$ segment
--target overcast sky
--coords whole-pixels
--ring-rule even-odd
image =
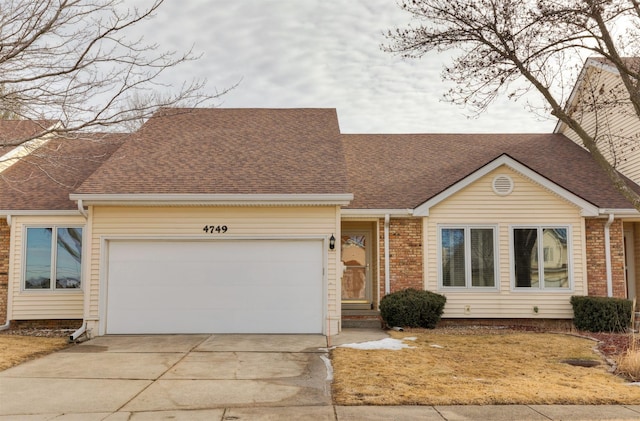
[[[184,51],[193,46],[195,52],[203,54],[201,59],[183,66],[171,75],[177,85],[181,79],[207,78],[209,89],[224,89],[241,80],[239,86],[221,99],[220,107],[266,107],[275,108],[320,107],[336,108],[342,133],[529,132],[551,132],[556,124],[554,119],[542,119],[526,109],[524,101],[514,102],[503,99],[493,105],[489,112],[476,119],[466,118],[469,111],[442,101],[446,88],[440,77],[442,63],[447,57],[434,54],[419,60],[407,61],[379,49],[384,40],[383,31],[410,22],[411,16],[399,8],[393,0],[166,0],[153,20],[144,24],[145,40],[159,43],[163,49]],[[149,4],[147,0],[128,0],[137,3]]]

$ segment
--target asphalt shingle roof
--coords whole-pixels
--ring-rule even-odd
[[[0,210],[70,210],[77,209],[76,202],[69,199],[69,194],[121,146],[127,135],[103,135],[93,134],[80,136],[74,139],[58,138],[52,139],[3,172],[0,178]]]
[[[335,109],[214,109],[177,109],[163,110],[148,121],[132,141],[125,145],[77,189],[76,193],[89,194],[333,194],[348,193],[346,175],[337,117]]]
[[[618,193],[604,173],[586,151],[561,134],[442,134],[372,135],[348,134],[342,136],[351,190],[354,194],[354,199],[348,207],[367,209],[412,209],[504,154],[508,155],[548,179],[597,206],[604,208],[632,208],[629,202]]]
[[[633,207],[619,193],[586,151],[561,134],[340,134],[335,109],[172,109],[162,111],[147,122],[139,132],[129,135],[106,136],[100,142],[81,139],[54,139],[3,173],[0,183],[0,210],[40,209],[75,209],[75,203],[68,199],[69,193],[92,194],[329,194],[354,193],[354,199],[348,208],[363,209],[413,209],[505,153],[551,181],[598,207],[624,209]]]

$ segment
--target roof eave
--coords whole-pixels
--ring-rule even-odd
[[[617,218],[636,218],[640,216],[640,212],[636,209],[632,208],[600,208],[599,212],[601,216],[607,216],[613,214]]]
[[[165,205],[198,206],[347,206],[353,199],[353,194],[85,194],[71,193],[70,199],[76,201],[82,201],[83,205],[124,206],[161,206]]]
[[[346,209],[342,209],[340,214],[344,217],[351,218],[384,218],[387,214],[391,217],[408,217],[413,216],[413,209],[363,209],[350,208]]]
[[[42,209],[44,210],[34,209],[26,209],[6,210],[0,209],[0,217],[15,216],[77,216],[82,214],[77,210],[50,210]]]

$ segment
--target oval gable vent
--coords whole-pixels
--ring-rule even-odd
[[[503,196],[510,194],[513,190],[513,180],[509,176],[505,175],[497,175],[493,180],[493,188],[494,192],[498,195]]]

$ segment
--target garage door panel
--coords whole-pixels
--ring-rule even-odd
[[[109,245],[109,264],[107,302],[107,333],[321,333],[323,318],[323,252],[322,241],[228,240],[208,242],[169,241],[159,242],[137,241],[112,241]]]

